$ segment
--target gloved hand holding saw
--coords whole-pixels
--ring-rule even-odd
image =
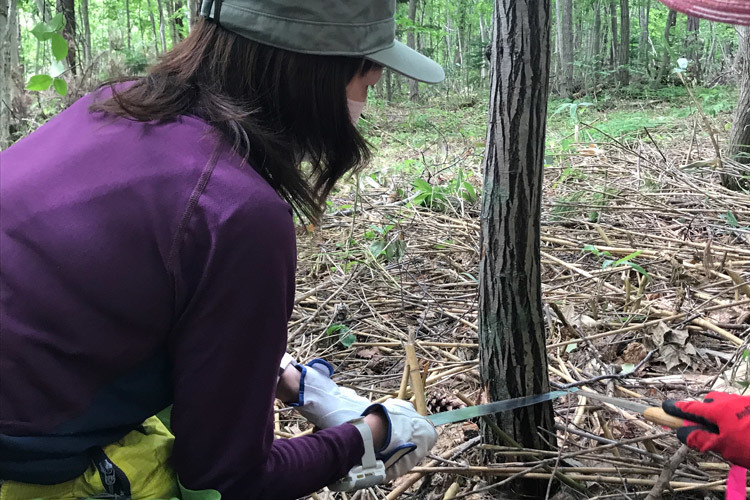
[[[718,392],[708,393],[703,402],[667,400],[662,404],[663,410],[670,415],[685,419],[684,426],[677,430],[677,436],[683,443],[701,452],[712,451],[719,454],[729,461],[741,467],[750,468],[750,397]]]
[[[432,423],[418,413],[409,402],[392,398],[381,404],[374,404],[351,389],[338,386],[331,378],[334,372],[333,367],[323,359],[316,359],[305,365],[297,365],[300,375],[299,399],[291,404],[309,421],[319,428],[327,428],[350,422],[356,424],[363,436],[365,454],[362,465],[352,469],[349,476],[330,486],[337,490],[353,490],[392,480],[406,473],[424,458],[437,441],[437,433]],[[382,443],[374,443],[370,430],[361,424],[361,417],[374,414],[380,415],[386,424],[385,438]]]

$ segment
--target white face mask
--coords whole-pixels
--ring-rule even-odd
[[[366,103],[363,101],[356,101],[351,99],[347,99],[348,106],[350,119],[355,126],[357,125]]]

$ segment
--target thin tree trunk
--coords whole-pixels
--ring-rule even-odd
[[[494,400],[544,393],[549,387],[541,290],[540,247],[540,220],[550,53],[550,0],[495,0],[491,60],[491,87],[482,201],[479,323],[480,371],[486,399]],[[523,446],[538,449],[550,449],[547,435],[540,436],[540,429],[550,431],[554,425],[552,407],[549,402],[490,417]],[[526,481],[520,485],[521,493],[543,499],[548,482]],[[487,441],[496,443],[498,439],[485,425],[483,432]]]
[[[743,27],[738,29],[739,40],[739,46],[737,64],[741,76],[739,101],[735,111],[732,128],[729,137],[728,156],[741,164],[750,165],[750,27]],[[741,183],[736,178],[726,175],[722,175],[722,185],[731,189],[738,189]],[[745,187],[750,187],[749,183],[745,181]]]
[[[662,59],[657,76],[654,82],[655,86],[659,85],[666,77],[670,68],[670,48],[671,44],[670,39],[671,28],[676,25],[677,11],[670,9],[666,22],[664,33],[664,39],[665,47],[662,55]]]
[[[594,71],[593,80],[594,88],[597,84],[600,76],[602,56],[601,55],[601,30],[602,26],[601,15],[602,1],[598,0],[594,6],[594,21],[592,47],[593,65]]]
[[[410,78],[409,83],[409,100],[416,103],[419,99],[419,82]],[[408,11],[408,15],[413,27],[416,23],[417,0],[409,0]],[[412,28],[407,31],[407,46],[413,49],[416,49],[415,36],[415,30]]]
[[[480,39],[482,46],[486,48],[487,44],[487,38],[485,33],[485,29],[483,19],[484,16],[480,14],[479,17],[479,25]],[[484,56],[481,59],[480,73],[480,77],[482,85],[487,75],[487,60]]]
[[[690,61],[687,73],[699,86],[702,80],[702,41],[699,36],[700,24],[700,18],[691,16],[687,17],[687,33],[685,41],[685,46],[687,57]]]
[[[157,0],[157,6],[159,18],[159,31],[161,46],[161,51],[164,52],[166,51],[166,30],[165,25],[164,12],[162,0]]]
[[[563,42],[562,39],[563,25],[562,18],[562,4],[563,0],[555,0],[555,34],[554,57],[552,63],[552,74],[556,83],[555,87],[557,92],[563,95],[564,89],[564,85],[562,51]]]
[[[639,58],[642,65],[646,68],[650,68],[649,33],[650,9],[650,0],[644,0],[640,6],[639,11],[639,26],[640,30],[639,45]]]
[[[628,0],[620,0],[620,28],[619,59],[618,63],[619,67],[619,82],[621,86],[625,86],[629,85],[630,79],[630,71],[629,67],[630,59],[630,21],[629,4]]]
[[[77,62],[76,39],[76,20],[73,0],[57,0],[57,11],[62,12],[65,19],[65,25],[62,34],[65,39],[68,43],[69,48],[66,60],[70,69],[73,74],[77,74]]]
[[[615,70],[619,59],[618,29],[617,16],[617,8],[615,0],[611,0],[609,5],[610,9],[611,33],[611,40],[610,63],[611,69]]]
[[[172,22],[174,27],[175,34],[175,38],[174,43],[177,43],[183,39],[184,28],[183,5],[182,0],[175,0],[174,5]]]
[[[562,77],[561,94],[566,98],[571,98],[574,91],[574,52],[573,29],[573,0],[557,0],[562,2],[561,9],[561,30],[562,28],[561,38],[562,44],[560,48],[560,54]]]
[[[187,0],[189,9],[188,24],[189,31],[192,31],[193,27],[194,27],[198,20],[198,11],[200,7],[200,0]]]
[[[153,13],[153,8],[151,0],[147,0],[148,12],[151,24],[153,35],[153,40],[155,51],[157,55],[159,54],[158,41],[155,19]]]
[[[10,48],[11,32],[12,28],[11,24],[11,9],[16,9],[15,5],[12,5],[12,0],[0,0],[0,68],[3,76],[0,80],[0,150],[7,148],[10,144],[11,102],[10,88],[11,78],[11,52]]]
[[[85,64],[91,64],[92,60],[92,52],[91,33],[89,19],[89,0],[80,0],[80,4],[79,9],[81,20],[83,24],[84,37],[83,50]]]
[[[130,0],[125,0],[126,20],[127,45],[128,51],[132,50],[131,49],[131,28],[130,5]]]

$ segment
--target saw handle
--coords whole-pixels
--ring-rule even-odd
[[[680,418],[669,415],[660,407],[649,407],[643,413],[646,420],[659,425],[673,429],[678,429],[684,426],[684,420]]]

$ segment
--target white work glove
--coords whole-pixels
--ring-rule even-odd
[[[323,359],[315,359],[306,365],[296,365],[301,372],[299,396],[298,402],[291,404],[310,422],[320,429],[337,426],[359,417],[371,404],[369,400],[356,394],[354,390],[339,386],[329,378],[335,373],[333,367]]]
[[[386,470],[386,481],[390,481],[406,473],[414,467],[420,460],[426,456],[437,441],[438,436],[434,426],[428,419],[418,413],[412,404],[407,401],[399,399],[389,399],[381,404],[373,404],[364,411],[363,416],[382,409],[387,417],[389,426],[385,444],[380,450],[376,450],[376,457],[384,463]]]

